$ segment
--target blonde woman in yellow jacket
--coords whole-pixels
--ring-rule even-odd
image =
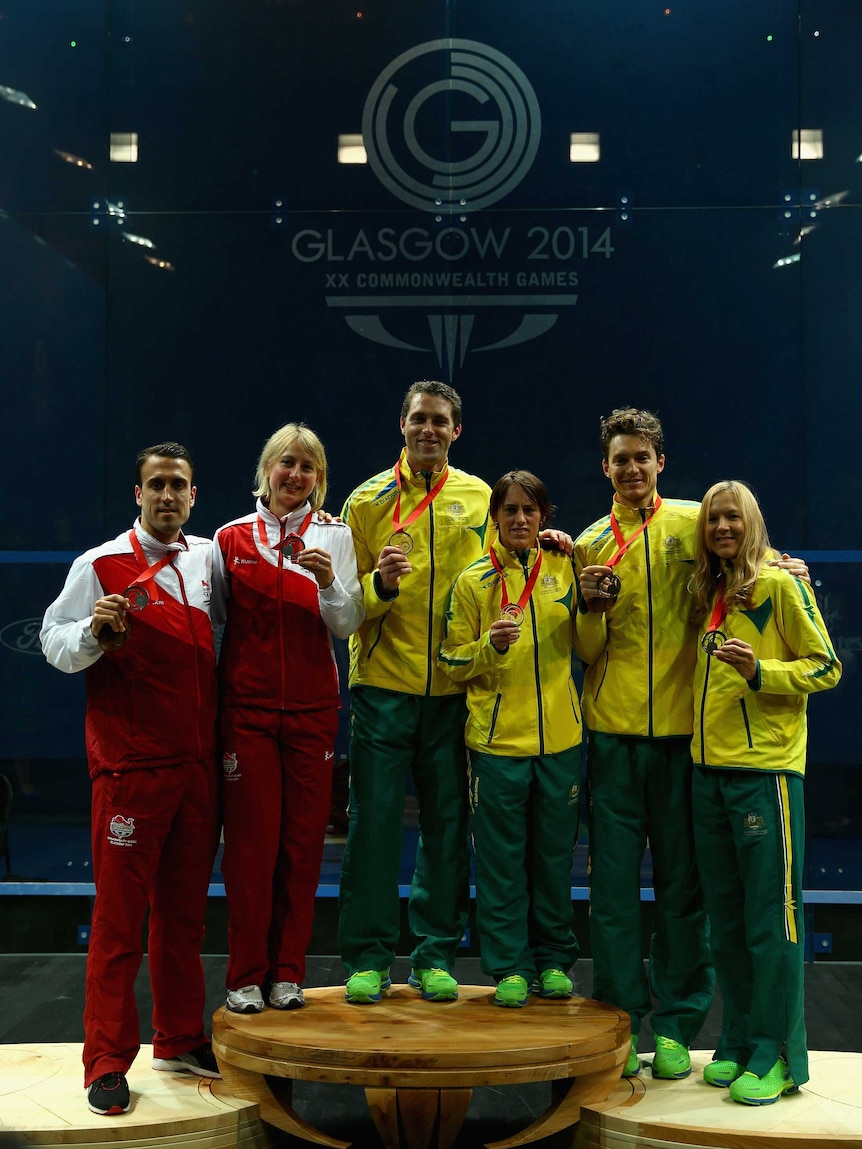
[[[732,1100],[751,1105],[771,1104],[809,1080],[804,1016],[802,868],[804,845],[803,781],[807,732],[807,695],[836,686],[842,671],[809,585],[767,566],[771,553],[764,521],[754,494],[740,481],[723,481],[711,487],[704,497],[696,528],[692,618],[701,633],[694,680],[693,815],[697,859],[710,923],[713,958],[724,1004],[721,1038],[713,1060],[704,1071],[704,1079],[714,1086],[729,1086]]]
[[[573,990],[567,972],[578,952],[572,925],[571,862],[578,831],[582,725],[577,695],[571,674],[573,615],[577,602],[573,565],[568,556],[539,548],[538,533],[553,510],[542,482],[526,470],[504,474],[491,491],[490,514],[499,534],[489,553],[464,570],[453,585],[438,663],[454,682],[468,684],[466,740],[470,759],[470,792],[476,858],[477,918],[483,970],[497,981],[496,1004],[510,1008],[526,1005],[530,990],[546,998],[568,998]]]

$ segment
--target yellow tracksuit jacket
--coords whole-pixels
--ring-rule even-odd
[[[695,720],[692,754],[695,764],[805,774],[808,694],[836,686],[842,671],[810,586],[782,571],[764,567],[758,576],[752,608],[731,610],[719,628],[726,636],[740,639],[752,645],[759,666],[751,686],[732,668],[705,654],[698,645],[694,686]]]
[[[395,597],[381,597],[375,577],[379,554],[394,533],[393,516],[398,494],[392,467],[374,476],[353,491],[341,511],[353,534],[366,618],[350,641],[350,686],[366,685],[418,695],[440,696],[458,694],[464,689],[438,669],[437,652],[443,631],[444,613],[453,581],[464,567],[487,551],[490,488],[482,479],[450,466],[448,480],[430,506],[406,529],[415,543],[408,557],[413,571],[403,578]],[[402,478],[401,520],[405,520],[444,473],[426,475],[411,472],[403,449],[398,463]]]
[[[500,576],[487,555],[462,572],[455,583],[446,616],[446,627],[439,654],[440,666],[455,683],[467,682],[468,719],[465,737],[468,748],[496,756],[525,757],[559,753],[579,744],[582,734],[581,714],[571,671],[573,629],[572,616],[577,600],[571,559],[555,552],[542,552],[542,566],[526,609],[519,639],[502,655],[490,644],[489,628],[499,616],[501,604]],[[495,542],[493,547],[505,577],[509,602],[517,602],[529,576],[519,558]],[[528,572],[532,572],[537,550],[528,553]]]
[[[647,527],[614,568],[622,583],[618,599],[603,614],[576,613],[576,639],[578,650],[587,665],[582,698],[586,727],[594,732],[645,737],[685,736],[692,733],[692,686],[695,658],[695,633],[689,622],[691,602],[687,584],[692,572],[694,530],[700,504],[666,498],[650,519]],[[619,549],[607,515],[590,526],[576,539],[574,557],[578,576],[585,565],[603,564]],[[629,539],[642,524],[642,512],[614,501],[614,511],[624,538]]]

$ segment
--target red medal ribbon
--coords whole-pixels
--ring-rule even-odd
[[[610,522],[614,536],[619,548],[616,553],[603,565],[613,568],[620,561],[632,544],[646,528],[651,519],[662,504],[661,496],[656,495],[652,514],[648,516],[630,538],[626,540],[623,535],[613,509],[610,514]]]
[[[728,611],[728,605],[723,594],[724,576],[720,573],[719,578],[718,597],[715,604],[708,624],[706,628],[706,633],[718,631],[726,618]]]
[[[393,515],[393,529],[395,534],[399,533],[418,519],[423,512],[435,499],[448,479],[450,473],[448,466],[439,480],[403,522],[400,518],[402,483],[399,458],[393,469],[394,476],[398,492],[396,504]]]
[[[264,547],[270,547],[267,536],[264,522],[262,516],[258,515],[257,519],[258,531],[260,539]],[[299,529],[290,533],[303,537],[311,521],[313,512],[309,511],[306,515]],[[270,548],[280,552],[280,547],[283,542],[285,537],[284,530],[284,522],[280,523],[281,535],[279,544]]]
[[[134,529],[131,529],[129,536],[133,550],[139,562],[146,570],[136,579],[134,585],[142,586],[147,582],[153,579],[158,572],[171,563],[179,552],[172,551],[165,555],[154,564],[149,565],[140,542]]]
[[[526,582],[525,587],[517,603],[518,607],[523,611],[532,594],[542,563],[542,551],[539,547],[534,567]],[[501,576],[501,611],[509,605],[509,600],[506,583],[506,579],[498,559],[492,546],[489,553],[492,564]]]

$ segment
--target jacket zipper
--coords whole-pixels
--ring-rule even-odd
[[[434,554],[434,525],[433,502],[428,505],[429,524],[430,577],[428,611],[427,641],[426,696],[430,696],[432,683],[433,661],[433,638],[435,569]],[[431,472],[424,473],[426,482],[426,493],[430,493],[431,487]]]
[[[646,565],[648,604],[648,705],[649,709],[648,724],[648,731],[649,737],[653,737],[654,722],[653,718],[654,658],[653,650],[654,638],[653,630],[654,626],[650,554],[648,531],[648,524],[643,532]],[[646,521],[647,508],[641,508],[642,521]]]
[[[539,739],[539,755],[544,754],[543,702],[541,683],[539,669],[539,642],[536,623],[535,605],[531,595],[529,603],[534,644],[534,671],[537,701],[537,715]],[[527,562],[529,551],[519,556],[523,569],[525,584],[529,577]]]

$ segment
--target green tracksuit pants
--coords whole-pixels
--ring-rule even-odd
[[[594,966],[593,996],[629,1011],[633,1036],[640,1031],[641,1021],[651,1010],[651,993],[658,1003],[651,1020],[653,1032],[690,1046],[705,1020],[712,999],[715,978],[710,959],[708,926],[696,867],[691,812],[691,771],[690,738],[651,739],[590,733],[587,754],[590,812],[590,932]],[[651,850],[655,899],[655,927],[650,943],[649,978],[645,974],[641,948],[640,869],[647,841]]]
[[[795,1083],[800,1085],[809,1079],[804,1012],[804,935],[802,893],[804,838],[803,777],[759,771],[695,767],[693,785],[693,812],[698,864],[711,925],[711,944],[723,1002],[722,1032],[715,1058],[737,1061],[759,1076],[766,1074],[785,1051]]]
[[[572,855],[578,835],[581,750],[579,746],[555,755],[513,758],[470,751],[470,794],[476,862],[476,906],[483,972],[498,979],[517,973],[532,983],[540,971],[550,968],[568,969],[576,959],[578,947],[574,934],[571,892]]]
[[[466,926],[469,904],[469,844],[467,824],[467,779],[464,737],[466,709],[465,696],[427,697],[362,686],[353,688],[351,700],[349,826],[341,874],[339,936],[342,959],[349,974],[366,969],[387,970],[395,954],[400,932],[399,868],[403,838],[402,825],[407,775],[412,774],[419,804],[419,840],[407,914],[415,942],[412,967],[453,969],[456,952]]]

